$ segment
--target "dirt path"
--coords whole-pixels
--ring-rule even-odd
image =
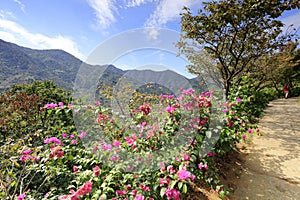
[[[236,183],[236,189],[230,199],[243,200],[247,199],[252,200],[279,200],[300,199],[300,104],[297,100],[297,98],[292,98],[288,99],[281,99],[273,101],[269,104],[265,111],[265,116],[260,120],[259,127],[263,136],[255,136],[253,139],[253,144],[249,145],[248,149],[241,168],[242,170],[241,175]]]

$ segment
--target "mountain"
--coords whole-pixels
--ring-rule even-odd
[[[60,50],[36,50],[19,46],[15,44],[6,42],[0,39],[0,87],[3,89],[8,88],[9,86],[14,84],[30,82],[34,80],[52,80],[59,86],[68,89],[72,89],[72,83],[76,76],[77,71],[82,63],[81,61],[70,54],[64,51]]]
[[[121,77],[130,76],[134,79],[137,77],[144,77],[139,79],[143,82],[151,81],[154,82],[158,82],[172,88],[175,85],[180,85],[184,86],[188,83],[194,87],[199,87],[199,81],[196,79],[189,79],[174,72],[168,70],[166,71],[156,72],[149,70],[144,70],[140,71],[136,70],[130,70],[124,71],[112,65],[104,66],[93,66],[87,64],[70,54],[62,50],[38,50],[22,47],[15,44],[4,41],[0,39],[0,91],[9,88],[12,84],[27,83],[36,80],[52,80],[60,87],[70,90],[72,89],[80,68],[82,66],[86,67],[86,69],[93,69],[99,67],[104,70],[101,77],[99,77],[99,84],[105,84],[111,86],[117,85]],[[90,73],[90,75],[96,75],[91,73]]]

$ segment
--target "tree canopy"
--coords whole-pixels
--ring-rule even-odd
[[[257,63],[256,61],[263,56],[274,53],[295,37],[292,31],[284,35],[283,28],[284,24],[277,18],[285,11],[300,7],[300,2],[293,0],[267,0],[263,1],[257,0],[223,0],[219,1],[203,2],[203,10],[198,10],[198,15],[193,15],[189,8],[184,8],[181,20],[181,38],[178,45],[181,54],[186,54],[191,63],[188,69],[193,73],[200,74],[205,71],[218,71],[220,75],[221,81],[227,97],[230,90],[230,82],[234,79],[238,81],[244,74],[251,72],[253,68]],[[211,60],[211,66],[206,65],[208,60]],[[216,69],[206,70],[211,67]],[[207,58],[205,63],[203,57]],[[207,53],[210,59],[205,56]]]

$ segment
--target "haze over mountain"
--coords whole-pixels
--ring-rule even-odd
[[[112,65],[106,66],[93,66],[87,64],[70,54],[62,50],[38,50],[22,47],[12,43],[10,43],[0,39],[0,91],[8,88],[14,84],[27,83],[36,80],[52,80],[60,87],[71,90],[75,81],[76,77],[81,66],[91,69],[95,67],[102,67],[106,70],[99,79],[99,83],[104,83],[111,86],[115,85],[122,76],[131,74],[134,77],[142,76],[145,81],[154,81],[167,84],[168,85],[181,84],[179,80],[184,81],[185,80],[194,87],[199,87],[197,79],[189,79],[170,70],[157,72],[149,70],[137,71],[139,70],[130,70],[124,71]]]

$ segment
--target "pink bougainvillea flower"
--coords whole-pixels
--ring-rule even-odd
[[[177,110],[177,108],[173,106],[167,106],[166,108],[166,112],[171,113],[172,113]]]
[[[159,165],[160,163],[160,168],[164,168],[165,166],[164,162],[160,162]]]
[[[186,154],[184,154],[184,160],[189,161],[190,160],[190,156]]]
[[[61,195],[63,196],[59,196],[58,199],[59,200],[66,200],[70,199],[68,195]]]
[[[86,108],[88,109],[92,109],[94,108],[90,105],[87,105]]]
[[[27,160],[35,160],[37,159],[33,156],[27,155],[22,155],[20,158],[21,163],[22,162],[25,162]]]
[[[190,96],[195,93],[195,92],[196,91],[191,88],[187,90],[186,90],[182,88],[180,89],[181,91],[181,93],[187,96]]]
[[[151,108],[149,104],[144,104],[139,107],[139,111],[142,112],[146,115],[147,115],[151,112]]]
[[[134,141],[128,136],[126,136],[126,139],[125,137],[127,145],[130,146],[132,145]]]
[[[167,171],[171,174],[175,174],[176,170],[172,168],[174,167],[171,165],[170,164],[167,168]]]
[[[207,164],[203,164],[202,162],[198,164],[198,168],[201,169],[209,170],[208,169],[208,165]]]
[[[239,104],[242,100],[241,98],[237,98],[236,100]]]
[[[33,151],[30,149],[28,149],[24,151],[21,153],[24,155],[28,155]]]
[[[213,152],[209,152],[208,151],[207,156],[212,157],[216,156],[215,155],[215,153]]]
[[[185,102],[183,105],[184,110],[187,110],[192,111],[193,109],[193,104],[192,106],[193,102],[191,101],[189,102]]]
[[[44,198],[48,198],[49,197],[49,193],[46,193],[44,196]]]
[[[131,194],[134,196],[136,196],[137,192],[137,190],[132,190]]]
[[[108,150],[110,150],[108,151],[112,150],[112,145],[110,144],[104,144],[103,146],[102,144],[102,149],[103,151]]]
[[[143,195],[139,194],[133,199],[136,200],[144,200],[145,198]]]
[[[96,106],[100,106],[101,103],[98,101],[96,101],[95,104]]]
[[[86,181],[82,187],[82,190],[84,194],[89,193],[93,192],[92,191],[92,182],[91,181],[87,181],[87,183]]]
[[[203,107],[207,108],[212,106],[212,104],[209,99],[203,96],[199,96],[197,99],[198,103],[198,106],[201,108],[205,108]]]
[[[64,103],[63,102],[59,102],[58,104],[61,110],[62,108],[63,110]]]
[[[70,138],[74,138],[75,136],[76,135],[72,134],[71,133]]]
[[[71,194],[74,194],[76,191],[72,189],[68,192]]]
[[[226,108],[222,110],[224,111],[222,112],[228,113],[230,111]]]
[[[209,98],[213,92],[213,91],[209,92],[206,92],[203,94]]]
[[[47,104],[44,106],[48,109],[56,108],[58,105],[55,103],[49,103],[51,104]]]
[[[62,134],[62,138],[67,138],[68,137],[67,134],[63,132]]]
[[[243,139],[247,139],[248,138],[247,135],[243,135],[242,137]]]
[[[172,199],[173,198],[171,197],[175,197],[173,199],[175,200],[180,200],[180,192],[175,189],[172,189],[172,190],[168,187],[166,191],[165,192],[166,195],[168,200]]]
[[[195,177],[196,176],[192,174],[190,177],[191,181],[194,181]]]
[[[117,190],[116,193],[116,195],[121,196],[127,195],[125,194],[127,193],[126,190]]]
[[[76,173],[79,169],[80,168],[74,165],[73,167],[73,171]]]
[[[180,180],[187,180],[191,174],[189,171],[183,169],[177,172],[178,178]]]
[[[95,151],[99,150],[98,149],[98,146],[94,146],[93,149]]]
[[[126,186],[126,190],[131,190],[132,188],[132,186],[130,184]]]
[[[77,144],[77,140],[72,140],[71,143],[75,145]]]
[[[60,151],[60,146],[57,146],[51,149],[52,153],[48,156],[51,158],[59,158],[63,156],[64,156],[64,151]]]
[[[160,185],[168,184],[167,185],[170,183],[171,179],[169,178],[164,178],[166,179],[162,178],[159,178],[159,181]]]
[[[111,156],[110,159],[112,161],[116,161],[120,159],[119,156]]]
[[[104,122],[108,120],[108,115],[107,114],[99,113],[98,115],[97,122],[100,123]]]
[[[27,196],[25,195],[27,194],[24,193],[20,194],[17,198],[17,200],[22,200]]]
[[[114,141],[113,144],[115,147],[120,147],[120,141]]]
[[[259,133],[260,131],[260,129],[257,129],[256,132]]]
[[[228,122],[228,126],[227,124],[228,128],[233,128],[234,122],[230,122],[232,121]]]
[[[86,135],[86,132],[83,132],[79,135],[78,136],[79,139],[83,139]]]
[[[174,198],[174,200],[180,200],[180,192],[175,189],[173,189],[172,192],[172,194]]]
[[[248,131],[249,134],[252,134],[253,132],[252,128],[251,130],[250,128]]]
[[[100,173],[100,168],[101,167],[97,166],[93,168],[94,176],[98,177]]]
[[[132,139],[135,141],[137,140],[136,134],[131,134]]]
[[[174,95],[161,95],[161,98],[165,99],[169,98],[167,99],[170,99],[174,98]]]
[[[73,104],[68,104],[68,108],[71,109],[73,106]]]
[[[172,198],[173,194],[172,195],[172,190],[168,187],[166,191],[165,190],[165,195],[166,195],[168,200]]]
[[[150,188],[145,184],[141,184],[143,183],[139,184],[139,188],[143,190],[144,191],[149,192],[150,190]]]
[[[53,143],[60,144],[61,143],[59,139],[55,137],[50,137],[52,138],[46,138],[44,141],[45,144]]]

